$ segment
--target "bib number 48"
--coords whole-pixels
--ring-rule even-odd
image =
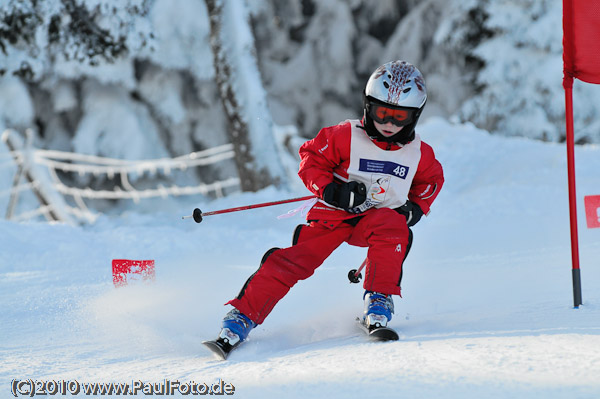
[[[391,161],[385,161],[366,159],[361,158],[359,165],[359,171],[391,175],[402,179],[406,179],[408,175],[410,170],[409,166],[402,165]]]
[[[397,176],[402,178],[406,177],[407,171],[408,168],[404,167],[405,166],[398,165],[393,171],[393,173]]]

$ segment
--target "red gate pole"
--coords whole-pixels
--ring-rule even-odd
[[[580,269],[578,241],[577,215],[576,198],[575,169],[574,138],[573,113],[573,107],[572,90],[573,78],[570,76],[565,76],[563,83],[565,94],[566,116],[566,135],[567,157],[568,181],[569,206],[570,214],[570,225],[572,264],[573,295],[574,301],[574,307],[577,308],[582,304],[582,299]]]

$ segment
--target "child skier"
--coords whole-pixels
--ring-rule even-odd
[[[264,320],[274,307],[298,281],[309,277],[342,242],[368,248],[365,278],[363,284],[365,290],[363,322],[369,329],[386,326],[394,313],[392,295],[401,295],[402,265],[412,243],[411,226],[417,223],[423,214],[428,214],[432,203],[439,193],[444,181],[442,168],[430,146],[421,140],[415,128],[427,98],[425,83],[423,77],[417,68],[403,60],[383,64],[370,76],[363,94],[364,112],[362,120],[348,120],[335,126],[323,128],[316,137],[301,146],[299,175],[305,185],[320,199],[307,214],[307,224],[298,226],[294,232],[293,245],[287,249],[273,248],[263,256],[259,269],[248,279],[237,297],[227,303],[235,307],[224,318],[218,341],[229,349],[247,338],[250,331]]]

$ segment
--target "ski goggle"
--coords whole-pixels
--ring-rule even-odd
[[[398,108],[370,102],[368,109],[368,114],[376,122],[383,124],[390,122],[396,126],[404,126],[409,124],[413,121],[414,115],[416,110],[408,108]]]

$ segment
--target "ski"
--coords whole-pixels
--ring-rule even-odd
[[[356,320],[361,330],[370,338],[374,340],[381,341],[392,341],[399,340],[399,336],[397,332],[393,329],[388,327],[375,327],[369,328],[364,322],[362,318],[357,317]]]
[[[239,346],[243,342],[240,341],[233,345],[231,345],[222,338],[219,338],[215,340],[209,340],[201,342],[215,354],[218,358],[222,360],[226,360],[231,352]]]

